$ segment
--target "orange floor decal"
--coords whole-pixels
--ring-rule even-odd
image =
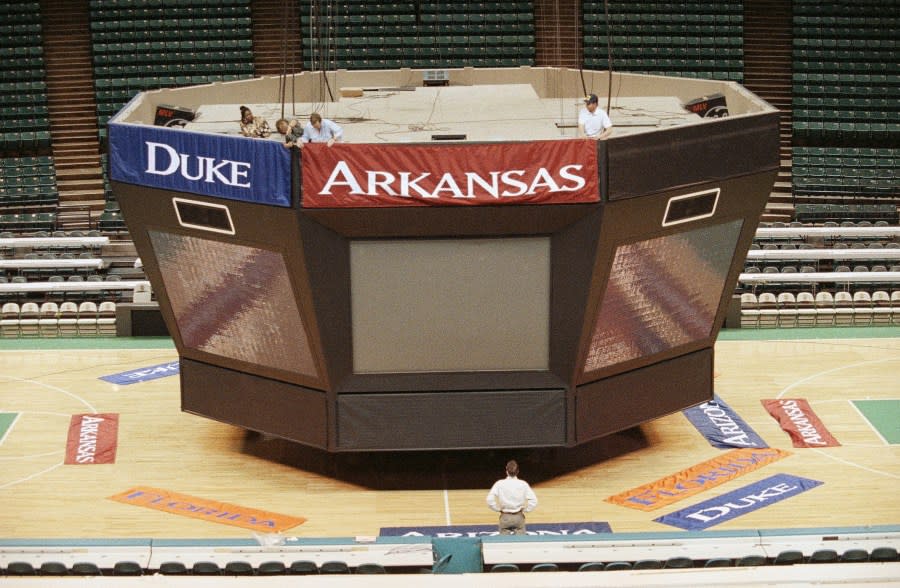
[[[184,516],[265,532],[279,532],[302,524],[307,519],[254,509],[217,501],[204,499],[150,487],[135,487],[124,492],[108,497],[112,500],[158,510]]]
[[[785,451],[773,448],[748,449],[736,449],[656,481],[607,498],[607,502],[641,510],[648,511],[669,505],[708,489],[722,484],[792,454]]]

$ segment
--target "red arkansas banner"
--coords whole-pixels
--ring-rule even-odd
[[[589,139],[560,140],[495,144],[417,145],[381,144],[306,144],[302,150],[302,206],[308,208],[498,205],[589,203],[599,201],[596,141]]]
[[[116,454],[119,414],[86,414],[72,415],[68,433],[65,464],[76,464],[81,465],[114,463]]]
[[[760,401],[769,413],[791,437],[794,447],[806,448],[811,447],[823,447],[840,446],[839,442],[834,438],[804,399],[774,399]]]

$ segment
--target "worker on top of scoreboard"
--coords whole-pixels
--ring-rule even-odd
[[[330,147],[336,142],[342,141],[343,135],[343,130],[341,126],[329,119],[324,118],[318,113],[312,113],[309,118],[309,122],[303,127],[302,133],[298,133],[297,129],[298,123],[294,121],[279,120],[276,124],[278,129],[285,137],[285,147],[296,146],[301,149],[304,142],[325,143]]]
[[[271,133],[268,123],[263,117],[259,117],[254,115],[249,107],[240,106],[241,119],[240,126],[241,134],[247,137],[262,138],[267,138]]]
[[[604,110],[599,108],[598,102],[598,98],[596,94],[590,94],[584,97],[585,107],[580,111],[578,121],[579,137],[586,137],[600,140],[605,139],[611,135],[613,125],[608,115]]]
[[[303,127],[297,119],[288,120],[283,118],[276,121],[275,126],[277,131],[284,136],[284,146],[287,148],[294,146],[301,138],[303,134]]]

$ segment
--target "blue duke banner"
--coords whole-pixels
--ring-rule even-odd
[[[178,375],[180,371],[180,365],[178,360],[172,362],[161,364],[100,377],[101,380],[114,384],[125,385],[137,383],[174,375]]]
[[[713,400],[684,410],[683,414],[704,436],[713,447],[729,449],[738,448],[765,448],[769,445],[732,409],[716,395]]]
[[[116,123],[110,123],[109,128],[109,153],[110,175],[113,180],[162,189],[249,202],[287,207],[291,205],[291,193],[290,152],[277,141],[192,132],[183,129]]]
[[[494,525],[468,525],[446,526],[410,527],[388,527],[380,529],[380,536],[418,537],[426,536],[446,538],[459,537],[479,537],[499,535],[498,526]],[[571,523],[541,524],[527,523],[526,534],[532,536],[577,536],[594,535],[604,533],[611,533],[611,526],[605,522],[573,522]]]
[[[786,474],[777,474],[763,480],[717,497],[660,517],[653,521],[692,531],[705,529],[791,497],[821,485],[823,482]]]

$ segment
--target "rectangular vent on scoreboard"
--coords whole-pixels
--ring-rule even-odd
[[[706,218],[712,217],[715,212],[720,192],[720,188],[713,189],[677,196],[670,198],[667,204],[662,226],[669,226]]]
[[[174,197],[173,202],[179,224],[183,227],[197,229],[230,235],[234,235],[235,231],[228,207],[223,205],[190,200]]]

